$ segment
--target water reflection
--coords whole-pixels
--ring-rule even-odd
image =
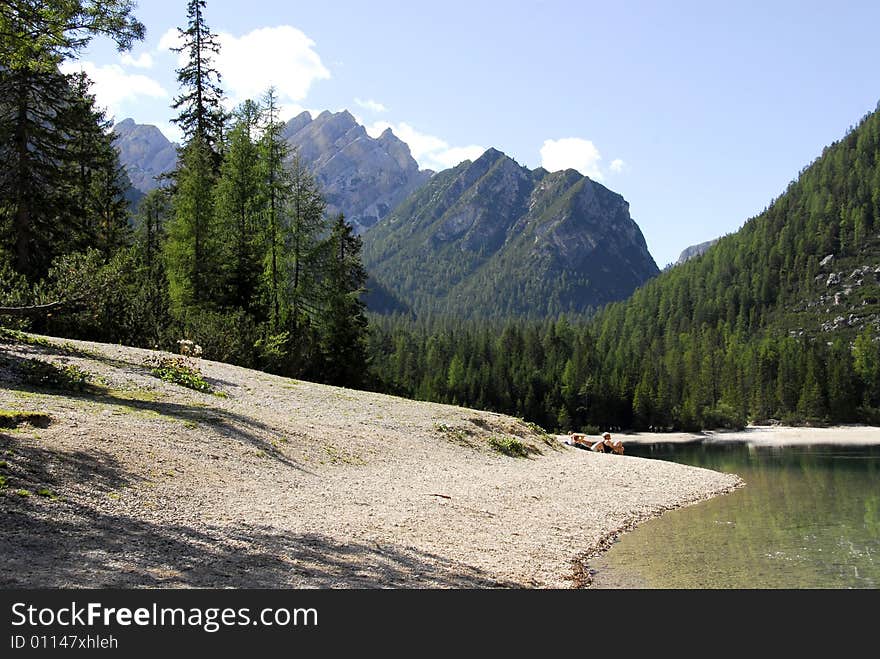
[[[658,444],[627,447],[627,454],[669,460],[741,475],[748,485],[734,493],[683,509],[671,511],[625,535],[603,558],[594,562],[596,587],[694,588],[880,588],[880,446],[817,445],[776,447],[714,442],[688,444]]]

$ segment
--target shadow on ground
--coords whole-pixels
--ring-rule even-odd
[[[185,422],[210,425],[219,433],[237,440],[288,466],[303,470],[303,466],[287,456],[271,442],[283,436],[277,428],[221,406],[217,398],[217,406],[199,402],[177,402],[166,400],[145,400],[126,395],[126,391],[119,391],[100,386],[89,385],[80,390],[71,390],[31,385],[14,376],[31,359],[30,355],[45,357],[63,356],[70,353],[61,348],[15,344],[15,352],[4,351],[2,359],[6,374],[0,373],[0,386],[6,389],[52,396],[74,397],[79,399],[124,407],[135,411],[150,412]],[[187,390],[181,392],[182,397],[199,395]],[[87,358],[103,361],[111,361],[91,355]],[[210,395],[203,395],[208,401],[215,402]]]
[[[0,537],[0,588],[62,588],[205,587],[260,588],[308,587],[327,588],[423,588],[490,588],[518,586],[493,580],[480,570],[412,549],[353,542],[344,543],[317,533],[284,533],[272,527],[245,525],[226,529],[216,528],[198,529],[178,524],[160,524],[105,512],[75,503],[22,500],[0,493],[0,510],[4,517],[4,529]]]

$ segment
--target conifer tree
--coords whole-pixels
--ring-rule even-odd
[[[216,206],[220,233],[224,237],[223,294],[225,306],[249,311],[258,306],[257,294],[262,269],[261,210],[260,204],[264,196],[260,168],[257,138],[260,107],[252,101],[247,101],[236,111],[236,122],[230,131],[227,139],[228,145],[216,189]]]
[[[176,184],[172,200],[172,216],[167,228],[168,236],[164,249],[169,282],[169,293],[175,315],[182,316],[189,306],[214,306],[217,300],[219,265],[218,234],[215,226],[213,153],[210,147],[199,135],[195,135],[183,149],[175,176]]]
[[[259,148],[263,197],[261,201],[265,239],[264,280],[267,297],[271,330],[275,333],[281,332],[282,318],[282,299],[284,295],[284,270],[282,261],[285,244],[284,210],[292,193],[291,175],[286,165],[289,153],[289,147],[282,137],[283,124],[279,119],[279,110],[275,90],[272,86],[266,93],[263,101],[264,123]]]
[[[177,168],[173,175],[175,186],[172,203],[173,211],[168,227],[168,238],[165,248],[170,297],[173,311],[181,319],[189,307],[198,306],[212,308],[223,302],[220,278],[222,254],[220,248],[215,211],[215,186],[222,158],[220,154],[225,118],[221,105],[220,75],[213,66],[213,58],[219,51],[219,44],[204,20],[205,0],[189,0],[187,7],[187,29],[177,28],[183,44],[175,51],[187,54],[187,62],[177,71],[181,92],[171,106],[180,112],[174,120],[183,130],[185,142],[181,150]]]
[[[84,208],[85,186],[81,186],[83,197],[73,195],[71,138],[76,135],[103,142],[103,126],[87,125],[91,121],[99,122],[91,102],[83,92],[84,86],[58,72],[59,65],[79,52],[97,34],[112,38],[121,50],[130,48],[133,41],[144,38],[144,27],[132,15],[134,4],[128,0],[72,0],[61,3],[49,3],[32,0],[7,0],[0,5],[0,159],[4,164],[0,176],[0,250],[6,251],[17,272],[26,275],[31,281],[44,277],[53,258],[83,243]],[[104,144],[92,144],[88,150],[108,155]],[[111,162],[99,166],[112,167]]]
[[[321,339],[324,362],[322,373],[324,382],[337,385],[356,386],[362,383],[366,369],[366,343],[367,323],[364,304],[361,297],[365,289],[367,274],[361,262],[362,240],[340,214],[335,221],[326,244],[327,254],[326,278],[324,284],[326,298],[325,309],[321,323]],[[460,358],[457,365],[454,358],[448,370],[449,387],[454,392],[463,387],[464,366]]]
[[[186,144],[198,137],[211,154],[215,170],[219,168],[221,160],[220,154],[226,117],[222,107],[223,93],[221,86],[221,75],[214,65],[214,58],[220,51],[219,41],[206,24],[204,15],[206,6],[206,0],[189,0],[187,7],[187,28],[177,28],[182,44],[173,50],[187,55],[187,61],[177,72],[177,79],[181,89],[172,106],[180,114],[172,121],[181,127]]]

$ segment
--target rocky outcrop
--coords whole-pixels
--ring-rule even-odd
[[[358,232],[363,232],[381,220],[410,194],[425,184],[434,172],[420,170],[407,145],[387,129],[377,138],[372,138],[348,111],[333,113],[325,111],[313,119],[307,111],[288,121],[283,133],[285,138],[316,177],[328,201],[328,212],[332,215],[342,212]]]
[[[156,126],[150,125],[136,124],[134,120],[129,118],[115,125],[113,129],[114,135],[114,144],[119,152],[121,163],[125,168],[133,187],[142,193],[146,193],[160,185],[156,177],[169,172],[174,169],[177,159],[177,146],[168,140]]]
[[[675,265],[680,265],[692,259],[702,255],[711,247],[718,242],[718,238],[688,247],[682,251]]]

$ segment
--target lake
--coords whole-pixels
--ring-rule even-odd
[[[627,445],[627,455],[663,459],[740,475],[747,485],[730,494],[666,513],[623,535],[607,554],[591,561],[596,588],[880,588],[880,446],[821,445],[769,446],[713,441],[682,444]]]

